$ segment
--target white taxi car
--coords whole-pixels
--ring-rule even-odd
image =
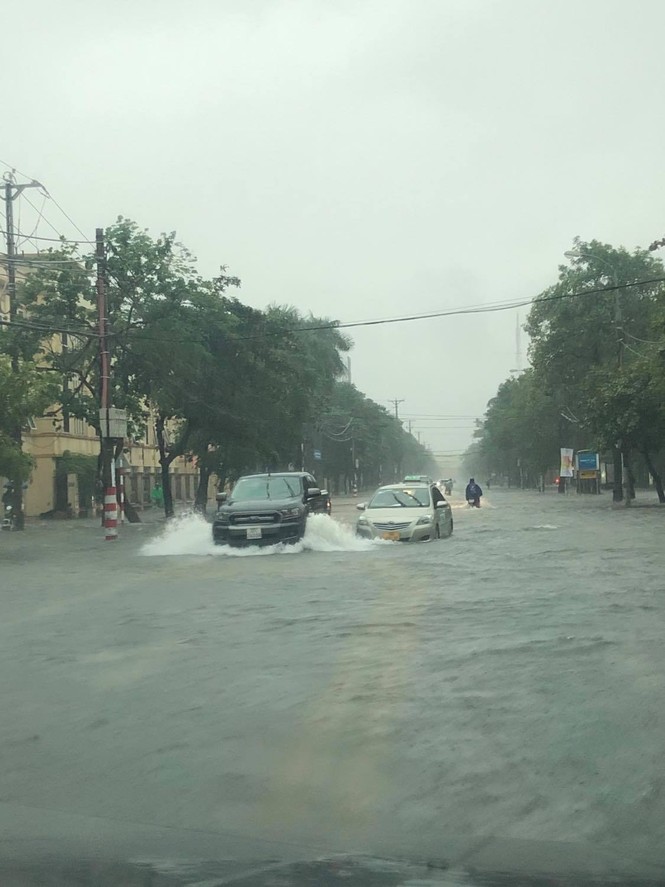
[[[451,507],[436,485],[412,484],[403,483],[379,487],[368,503],[358,503],[357,508],[363,512],[357,519],[356,531],[359,536],[371,539],[377,538],[392,541],[425,541],[449,537],[453,531],[453,520]]]

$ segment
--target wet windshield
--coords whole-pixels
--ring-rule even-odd
[[[430,500],[429,488],[423,487],[422,488],[402,489],[391,489],[379,490],[369,503],[368,508],[428,507]]]
[[[7,3],[3,60],[7,93],[34,98],[5,115],[0,161],[0,885],[7,887],[8,826],[27,851],[56,847],[43,828],[112,859],[114,835],[139,859],[163,860],[152,886],[171,884],[170,862],[213,851],[240,858],[247,835],[333,856],[348,849],[446,860],[445,835],[483,854],[491,839],[600,843],[636,859],[665,860],[665,188],[660,182],[665,0],[218,0],[103,3],[37,0],[29,17]],[[352,870],[311,884],[357,885]],[[175,828],[191,835],[191,849],[170,843]],[[388,870],[373,886],[396,883]]]
[[[300,482],[298,477],[271,476],[273,477],[251,477],[240,480],[233,489],[231,500],[237,502],[267,499],[274,499],[278,500],[290,498],[297,498],[300,494]]]

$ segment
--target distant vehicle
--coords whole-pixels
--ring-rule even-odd
[[[250,545],[270,545],[282,542],[295,543],[303,537],[308,516],[313,513],[331,514],[331,503],[328,491],[321,489],[313,476],[305,472],[285,472],[272,474],[260,474],[240,477],[230,495],[222,493],[217,494],[218,508],[213,521],[212,534],[215,543],[235,546]]]
[[[392,541],[425,541],[449,537],[453,531],[453,519],[451,507],[435,484],[397,484],[380,487],[368,503],[359,503],[356,507],[364,513],[357,518],[356,531],[359,536],[372,539],[377,538]]]

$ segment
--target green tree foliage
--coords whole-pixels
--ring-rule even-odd
[[[476,432],[477,446],[465,457],[468,472],[483,477],[495,474],[507,478],[509,482],[518,485],[537,485],[545,474],[558,461],[563,419],[557,409],[556,400],[532,368],[515,378],[508,379],[501,384],[495,397],[490,401],[484,418]]]
[[[557,282],[535,299],[525,327],[531,338],[530,353],[532,368],[518,378],[505,381],[490,404],[474,445],[467,454],[467,465],[477,465],[515,480],[527,473],[527,483],[558,464],[560,446],[589,447],[615,453],[615,472],[620,479],[622,460],[627,465],[629,486],[632,482],[634,457],[642,458],[664,501],[658,464],[665,446],[665,387],[663,383],[665,360],[665,291],[661,279],[665,274],[662,263],[651,252],[637,249],[632,252],[595,241],[575,240],[569,264],[560,266]]]
[[[225,479],[258,467],[276,467],[299,461],[302,442],[326,409],[343,366],[341,355],[351,343],[328,319],[301,316],[295,308],[276,305],[260,312],[229,296],[228,290],[241,284],[223,268],[215,279],[206,282],[197,274],[192,256],[169,234],[154,238],[133,222],[122,218],[106,230],[105,286],[108,345],[111,357],[110,402],[128,412],[130,437],[141,437],[148,422],[154,422],[159,449],[166,515],[173,513],[169,468],[179,455],[197,461],[201,476],[198,499],[202,506],[212,470]],[[11,344],[26,359],[36,358],[46,375],[56,381],[59,418],[82,417],[99,430],[100,376],[97,299],[93,257],[81,262],[64,246],[47,254],[52,261],[40,263],[21,288],[21,309],[25,322],[11,329]],[[109,473],[112,453],[105,448],[102,461]]]
[[[12,363],[9,357],[0,351],[0,476],[8,478],[16,482],[24,482],[29,478],[32,467],[32,461],[14,439],[13,432],[16,427],[23,427],[27,425],[30,418],[42,415],[57,395],[57,390],[53,379],[37,370],[34,365],[21,363],[17,369],[12,368]],[[5,334],[0,339],[0,349],[8,345]]]

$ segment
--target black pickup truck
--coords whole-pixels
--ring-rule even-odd
[[[242,545],[269,545],[281,542],[292,543],[299,541],[304,535],[307,518],[311,513],[331,514],[331,505],[329,493],[321,489],[313,476],[306,472],[285,472],[244,476],[239,479],[230,494],[222,493],[217,494],[218,507],[212,526],[213,541],[217,544]]]

